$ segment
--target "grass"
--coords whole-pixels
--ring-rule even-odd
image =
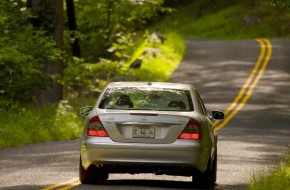
[[[141,68],[137,69],[129,69],[129,72],[134,75],[133,80],[146,81],[167,81],[168,78],[177,67],[183,57],[185,50],[185,44],[183,38],[179,34],[172,32],[164,33],[165,39],[164,43],[149,43],[147,39],[141,44],[139,46],[134,53],[131,60],[128,63],[124,64],[124,67],[128,68],[135,59],[141,59],[142,63]]]
[[[290,18],[287,10],[282,7],[275,7],[271,4],[272,0],[242,1],[233,1],[231,2],[223,0],[213,3],[206,0],[197,0],[185,7],[181,7],[174,12],[174,13],[163,18],[161,22],[157,23],[158,27],[175,30],[182,36],[196,38],[219,39],[243,39],[266,38],[273,38],[290,37]]]
[[[249,190],[266,190],[264,189],[271,190],[290,190],[290,153],[285,160],[285,161],[281,163],[278,167],[273,170],[269,172],[265,172],[265,171],[258,173],[253,176],[251,181],[248,187]]]
[[[81,128],[82,123],[80,119],[72,108],[66,102],[62,102],[57,105],[50,105],[42,108],[18,109],[8,111],[0,110],[0,118],[1,122],[0,127],[0,148],[23,145],[32,143],[50,141],[64,140],[75,139],[80,136]]]

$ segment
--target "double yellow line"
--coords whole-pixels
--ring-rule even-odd
[[[222,121],[216,121],[214,122],[215,130],[219,130],[221,129],[232,120],[233,117],[240,111],[250,98],[255,87],[258,83],[266,68],[268,64],[272,54],[272,45],[269,39],[257,39],[256,40],[260,45],[261,49],[259,57],[250,75],[245,83],[240,90],[237,96],[232,103],[225,111],[226,118]]]
[[[72,179],[71,179],[67,181],[57,184],[46,187],[41,189],[42,190],[56,190],[54,189],[61,190],[67,190],[77,186],[80,184],[79,179],[80,178],[74,178]]]
[[[221,122],[217,121],[214,122],[215,129],[218,130],[222,129],[243,107],[247,102],[251,96],[254,89],[257,84],[258,83],[268,64],[272,54],[272,47],[271,42],[267,39],[256,39],[256,41],[260,44],[261,50],[259,57],[250,75],[245,83],[242,87],[237,96],[234,100],[233,102],[225,111],[226,118]],[[40,190],[56,190],[54,189],[63,190],[67,190],[75,187],[79,185],[80,183],[78,179],[79,178],[74,178],[67,181],[57,184],[46,187]]]

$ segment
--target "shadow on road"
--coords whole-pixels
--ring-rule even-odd
[[[164,181],[156,180],[108,180],[105,184],[99,185],[80,185],[72,189],[84,189],[88,190],[92,189],[113,190],[111,189],[118,190],[145,190],[143,189],[158,190],[166,189],[175,190],[199,190],[201,189],[197,187],[193,187],[191,183],[189,182],[170,181],[162,180]],[[44,186],[42,185],[17,185],[19,186],[2,187],[0,190],[38,190],[44,188]],[[209,189],[204,189],[207,190],[214,190],[235,189],[244,189],[245,185],[243,184],[238,184],[236,185],[220,185],[222,186],[217,185],[213,188]]]
[[[169,181],[164,180],[108,180],[104,187],[107,186],[121,186],[132,187],[132,189],[135,189],[137,187],[144,189],[144,187],[149,187],[155,189],[177,189],[192,189],[192,186],[190,182]]]
[[[137,190],[142,189],[142,190],[146,189],[155,190],[167,189],[174,190],[182,190],[180,189],[187,190],[194,190],[192,189],[198,190],[202,188],[195,187],[190,183],[192,182],[177,181],[157,180],[108,180],[105,184],[99,185],[81,185],[80,184],[79,189],[93,189],[97,187],[100,189],[104,190],[115,189]],[[242,184],[244,185],[237,184],[239,185],[231,185],[227,187],[217,185],[213,188],[207,189],[210,190],[219,190],[232,188],[233,189],[240,189],[246,185]]]

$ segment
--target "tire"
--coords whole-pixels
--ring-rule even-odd
[[[90,167],[86,170],[83,168],[81,159],[80,157],[79,172],[79,179],[82,184],[94,184],[96,179],[96,177],[93,171],[92,167]]]
[[[194,186],[200,188],[204,189],[208,189],[214,187],[216,181],[217,167],[217,158],[216,154],[212,163],[211,160],[212,159],[209,159],[206,171],[202,173],[200,173],[197,177],[193,176],[192,178],[192,182]]]
[[[91,166],[86,170],[83,168],[81,159],[80,157],[79,172],[79,179],[82,184],[97,184],[104,183],[108,178],[108,173],[105,171],[101,169],[96,168],[95,166]]]
[[[212,186],[214,186],[216,182],[217,178],[217,148],[215,154],[215,155],[212,165],[211,170],[211,174]]]

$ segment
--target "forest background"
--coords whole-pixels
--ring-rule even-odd
[[[290,32],[288,8],[289,1],[266,0],[135,0],[1,0],[0,5],[0,133],[0,147],[6,147],[15,146],[38,142],[58,140],[77,139],[82,128],[82,119],[78,114],[80,107],[94,104],[100,92],[109,81],[166,81],[182,59],[185,49],[184,38],[237,39],[245,39],[283,37],[289,37]]]

